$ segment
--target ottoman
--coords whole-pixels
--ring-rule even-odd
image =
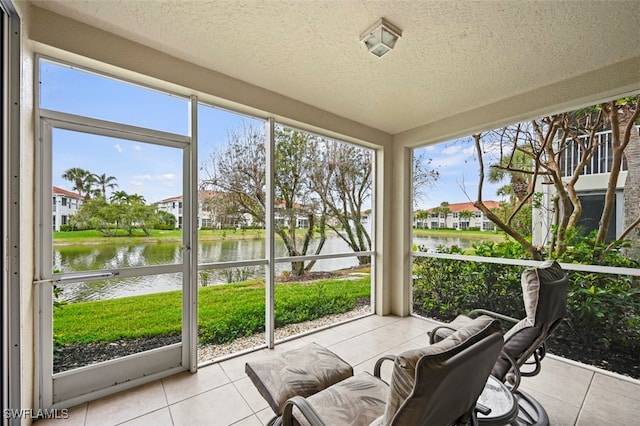
[[[353,370],[351,366],[331,351],[315,343],[310,343],[300,348],[288,351],[269,359],[245,363],[245,372],[277,416],[281,416],[285,404],[288,399],[297,395],[304,397],[310,396],[324,389],[353,375]]]

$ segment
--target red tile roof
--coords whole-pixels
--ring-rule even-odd
[[[454,203],[448,204],[448,208],[449,208],[451,212],[472,211],[472,212],[480,210],[474,206],[472,202],[466,202],[464,203]],[[500,203],[496,201],[484,201],[484,204],[490,209],[499,207]],[[433,208],[427,209],[428,212],[432,211],[435,207]]]
[[[66,190],[55,186],[53,186],[52,189],[53,194],[63,195],[72,198],[74,198],[82,200],[85,199],[80,194],[69,191]]]

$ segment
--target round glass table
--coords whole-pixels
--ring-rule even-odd
[[[517,417],[518,411],[518,404],[510,390],[499,380],[491,375],[486,383],[484,389],[477,402],[491,410],[489,414],[478,413],[478,421],[480,425],[504,425],[509,424]]]

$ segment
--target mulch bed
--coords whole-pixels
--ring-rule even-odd
[[[148,350],[180,342],[182,335],[176,334],[174,335],[135,339],[124,339],[108,343],[100,342],[96,342],[85,344],[77,344],[65,345],[55,351],[54,358],[54,373],[68,370],[137,353]]]

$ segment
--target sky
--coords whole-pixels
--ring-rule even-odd
[[[426,209],[438,206],[444,201],[450,204],[476,201],[479,179],[479,166],[473,138],[468,137],[417,149],[414,155],[432,161],[427,166],[439,172],[439,178],[436,183],[425,191],[425,196],[415,201],[416,208]],[[483,183],[483,201],[494,200],[499,202],[500,198],[496,194],[497,190],[507,182],[496,184],[490,183],[485,179]],[[493,157],[485,156],[485,162]]]
[[[163,131],[188,136],[188,101],[183,98],[113,80],[42,60],[40,71],[40,106],[44,108]],[[117,190],[141,195],[150,203],[182,195],[182,149],[122,139],[98,136],[54,128],[52,184],[67,190],[73,190],[73,184],[61,176],[68,168],[79,167],[98,175],[105,174],[116,178]],[[418,149],[415,154],[431,160],[429,167],[438,170],[440,176],[437,182],[426,191],[426,195],[415,202],[415,207],[421,209],[434,207],[445,201],[451,203],[475,201],[478,181],[478,165],[472,140],[464,138]],[[228,132],[241,127],[243,123],[261,125],[260,120],[201,104],[198,111],[199,161],[201,165],[209,157],[209,153],[226,143]],[[485,181],[484,200],[497,200],[496,191],[499,186]]]
[[[54,128],[52,184],[67,190],[73,190],[73,184],[61,177],[71,167],[80,167],[98,175],[105,174],[116,178],[118,186],[115,190],[141,195],[150,203],[182,195],[182,149],[122,139],[112,138]],[[158,130],[188,136],[188,103],[186,99],[112,80],[44,61],[41,64],[41,107],[49,109]],[[253,118],[201,104],[199,108],[199,160],[205,160],[210,152],[227,141],[227,131],[240,127],[242,123],[259,122]]]

